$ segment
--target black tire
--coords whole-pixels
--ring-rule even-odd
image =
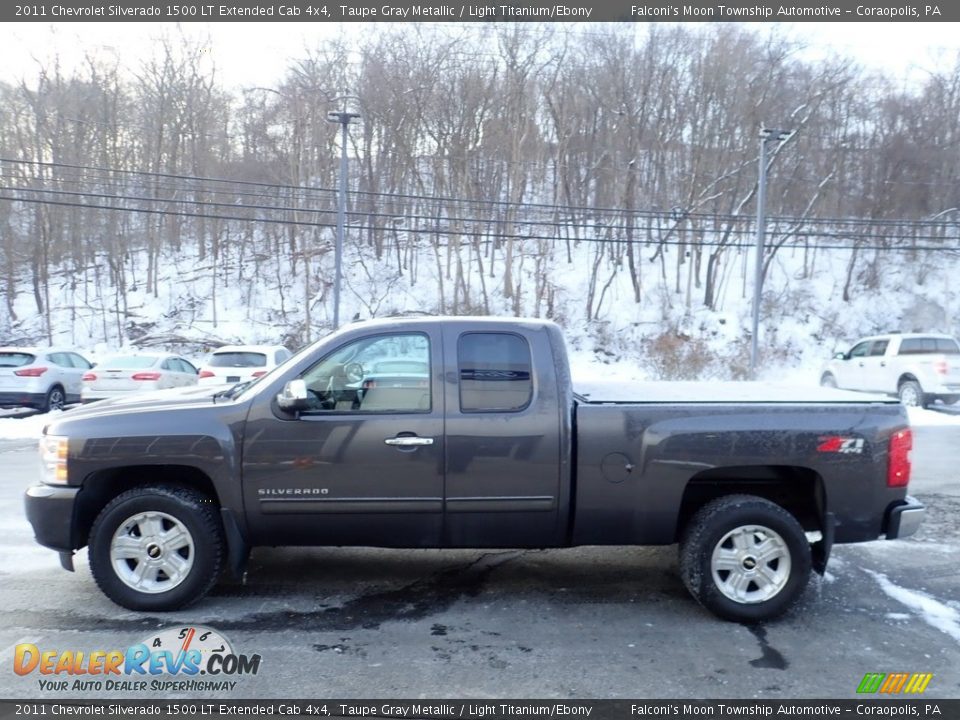
[[[947,395],[945,396],[940,396],[940,398],[945,405],[953,405],[960,401],[960,395]]]
[[[838,386],[835,377],[832,373],[826,372],[828,373],[824,373],[820,380],[820,384],[822,387],[837,388]]]
[[[109,502],[95,520],[89,536],[89,557],[91,569],[98,586],[114,602],[128,609],[143,611],[168,611],[184,607],[204,597],[216,583],[224,563],[225,545],[223,530],[217,506],[209,497],[192,489],[167,486],[145,486],[126,491]],[[121,577],[111,558],[111,546],[121,526],[131,527],[131,520],[138,517],[170,518],[160,526],[168,533],[178,525],[188,531],[191,546],[180,551],[180,556],[190,567],[178,581],[164,574],[164,567],[144,566],[162,588],[165,581],[170,588],[149,592],[138,590]],[[116,562],[135,573],[141,561],[120,559]],[[168,551],[162,548],[156,560],[145,560],[158,563],[163,562],[162,554]],[[130,534],[134,542],[147,542],[141,536]],[[133,530],[140,529],[133,523]]]
[[[916,380],[906,380],[899,385],[898,390],[898,395],[902,404],[909,407],[918,407],[925,408],[929,403],[929,399],[923,392],[921,385]]]
[[[49,412],[54,409],[58,410],[62,410],[65,404],[65,394],[63,388],[58,385],[54,385],[47,392],[43,405],[40,409],[43,413]]]
[[[749,495],[731,495],[708,502],[687,523],[680,545],[680,571],[683,582],[691,594],[706,608],[723,619],[747,623],[767,620],[783,614],[799,599],[808,586],[811,569],[811,549],[803,529],[794,517],[780,506],[762,498]],[[737,533],[752,538],[777,539],[775,545],[784,557],[767,565],[747,556],[742,559],[743,569],[736,571],[748,580],[743,592],[755,595],[741,601],[727,596],[731,589],[725,582],[734,578],[729,571],[719,570],[715,575],[713,563],[714,552],[742,552],[736,549],[727,550],[726,540]],[[781,584],[769,583],[771,595],[765,598],[762,586],[749,579],[752,574],[761,574],[761,564],[769,571],[782,574]],[[747,529],[760,528],[756,532]],[[751,585],[757,589],[749,591]]]

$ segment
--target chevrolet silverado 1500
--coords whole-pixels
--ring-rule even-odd
[[[241,574],[252,546],[375,546],[401,548],[527,548],[679,544],[679,575],[694,597],[719,616],[744,622],[768,618],[785,611],[805,589],[812,569],[823,573],[833,544],[904,537],[915,531],[925,511],[907,492],[911,433],[899,403],[814,387],[800,397],[773,400],[750,396],[745,384],[726,402],[680,386],[610,388],[587,395],[575,392],[559,327],[544,320],[425,318],[355,323],[304,349],[264,377],[217,393],[201,388],[96,404],[66,413],[47,426],[41,444],[44,478],[26,491],[26,511],[39,543],[60,552],[63,567],[73,570],[72,554],[87,545],[93,577],[108,597],[126,608],[151,611],[175,609],[205,596],[226,566]]]

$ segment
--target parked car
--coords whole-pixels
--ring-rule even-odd
[[[160,353],[136,353],[108,357],[98,363],[96,367],[83,375],[83,386],[80,399],[85,403],[135,393],[196,385],[198,380],[198,371],[189,361],[176,355]]]
[[[62,567],[73,570],[73,551],[88,545],[89,566],[101,590],[122,607],[149,612],[177,609],[206,595],[225,566],[242,577],[252,546],[376,546],[400,548],[528,548],[680,544],[679,574],[694,597],[721,617],[752,623],[781,614],[805,592],[812,569],[823,574],[834,544],[901,538],[916,532],[926,509],[907,494],[912,437],[905,408],[895,401],[806,388],[772,399],[745,391],[744,384],[614,386],[602,394],[575,392],[560,328],[546,320],[432,318],[365,322],[347,326],[306,348],[264,379],[203,397],[132,398],[123,405],[77,409],[47,425],[41,444],[41,480],[26,491],[26,513],[39,543],[60,552]],[[368,388],[361,397],[341,380],[389,359],[411,361],[405,370],[429,369],[427,385]],[[255,576],[246,591],[256,592]]]
[[[62,409],[65,404],[80,402],[82,375],[92,367],[90,362],[74,351],[54,348],[41,349],[37,348],[0,347],[0,408],[18,407],[35,408],[43,412],[55,409]]]
[[[265,374],[290,357],[291,353],[284,346],[248,345],[224,346],[212,352],[207,358],[200,369],[199,380],[200,385],[234,384],[255,379]]]
[[[894,333],[863,338],[855,343],[848,352],[837,352],[821,373],[821,385],[852,390],[875,392],[898,396],[904,405],[925,407],[938,399],[947,404],[953,404],[960,400],[960,344],[950,335],[910,333]]]

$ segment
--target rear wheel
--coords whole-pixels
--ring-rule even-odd
[[[898,394],[901,402],[904,406],[911,407],[925,407],[927,403],[922,389],[919,383],[914,380],[908,380],[901,383],[898,389]]]
[[[89,551],[91,569],[98,586],[115,603],[133,610],[164,611],[186,606],[205,596],[217,581],[223,562],[225,545],[221,523],[215,504],[207,497],[191,489],[162,486],[133,488],[113,499],[97,517],[90,534]]]
[[[808,584],[811,568],[811,551],[803,529],[794,517],[781,507],[765,499],[748,495],[733,495],[711,501],[695,514],[686,528],[680,547],[680,570],[684,584],[698,601],[721,618],[742,622],[753,622],[773,618],[785,612],[801,596]]]
[[[65,394],[63,388],[56,384],[48,391],[41,409],[42,412],[48,412],[52,410],[62,410],[65,404]]]

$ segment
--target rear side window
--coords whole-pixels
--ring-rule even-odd
[[[902,340],[899,350],[899,355],[928,354],[938,353],[951,354],[960,354],[960,351],[955,340],[947,338],[911,338]]]
[[[262,367],[267,365],[267,358],[264,353],[250,352],[219,352],[212,355],[209,361],[208,365],[214,367],[231,367],[235,368],[252,367]]]
[[[878,340],[873,342],[869,355],[872,356],[882,356],[884,355],[889,344],[889,340]]]
[[[532,397],[532,366],[528,342],[520,336],[507,333],[467,333],[460,337],[458,345],[460,408],[462,412],[517,412],[528,406]]]
[[[86,359],[79,355],[75,353],[66,353],[74,368],[81,369],[90,369],[92,366]]]
[[[33,363],[35,359],[34,354],[15,352],[0,352],[0,368],[20,367]]]

